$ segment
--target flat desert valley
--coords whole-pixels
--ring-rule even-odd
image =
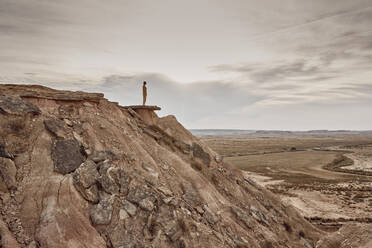
[[[296,207],[305,218],[325,231],[335,231],[344,224],[352,222],[365,223],[372,223],[372,132],[329,131],[290,132],[276,131],[239,132],[217,131],[193,131],[195,134],[222,156],[224,160],[236,168],[243,170],[250,177],[280,197],[285,204],[290,204]]]

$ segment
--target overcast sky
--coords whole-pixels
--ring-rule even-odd
[[[188,128],[284,129],[289,130],[330,129],[372,129],[372,0],[174,0],[0,0],[0,83],[15,83],[41,84],[55,88],[104,92],[107,98],[125,105],[141,104],[141,85],[143,80],[148,81],[148,104],[161,105],[160,115],[173,114]]]

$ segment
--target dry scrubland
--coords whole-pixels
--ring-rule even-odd
[[[265,132],[240,135],[206,136],[201,136],[202,140],[219,153],[224,156],[224,160],[232,165],[245,171],[273,192],[279,194],[282,200],[297,207],[306,218],[326,231],[334,231],[345,223],[355,222],[364,223],[372,223],[372,132],[333,132],[305,133]]]

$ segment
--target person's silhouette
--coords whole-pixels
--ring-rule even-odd
[[[143,92],[143,105],[145,105],[147,96],[147,92],[146,81],[143,82],[143,88],[142,86]]]

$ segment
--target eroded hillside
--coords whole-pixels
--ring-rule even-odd
[[[60,91],[38,86],[0,85],[0,207],[1,211],[0,228],[2,247],[192,247],[314,247],[323,234],[300,216],[293,208],[283,205],[274,195],[223,162],[221,157],[193,136],[172,116],[159,118],[151,111],[145,116],[107,100],[100,94]]]

